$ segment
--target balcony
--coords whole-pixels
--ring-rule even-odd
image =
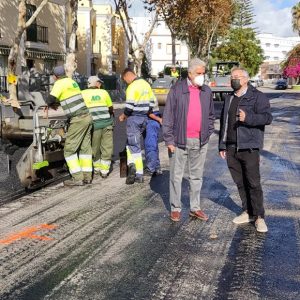
[[[41,25],[32,24],[26,31],[27,36],[27,40],[28,42],[32,42],[48,44],[48,27],[40,26]]]

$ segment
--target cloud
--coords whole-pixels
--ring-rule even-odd
[[[261,0],[252,0],[254,8],[254,12],[255,16],[254,19],[256,23],[254,24],[258,29],[259,33],[272,33],[275,35],[284,37],[291,36],[298,36],[292,29],[292,24],[291,7],[284,7],[278,4],[283,1]]]

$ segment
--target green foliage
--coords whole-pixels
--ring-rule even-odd
[[[228,61],[239,61],[241,65],[247,69],[250,76],[254,76],[258,72],[260,64],[264,61],[263,51],[260,45],[260,41],[256,38],[254,30],[250,28],[232,28],[228,36],[224,39],[223,43],[216,48],[213,53],[213,57],[219,60]]]
[[[146,55],[144,55],[141,68],[141,73],[142,77],[146,79],[146,78],[150,78],[151,76],[150,68],[148,59],[147,59]]]
[[[254,17],[252,1],[250,0],[235,0],[234,18],[233,19],[232,25],[235,27],[239,28],[243,28],[250,27],[255,23],[253,19]]]

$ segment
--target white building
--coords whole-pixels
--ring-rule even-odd
[[[164,64],[172,64],[172,44],[171,33],[164,21],[159,21],[157,25],[153,31],[151,35],[150,41],[151,45],[151,66],[152,64],[151,73],[153,75],[158,75],[158,73],[164,69]],[[188,66],[189,55],[189,51],[187,46],[185,42],[180,41],[176,40],[175,42],[176,48],[176,62],[184,67]]]
[[[273,34],[269,33],[265,33],[261,34],[258,34],[257,37],[260,40],[262,49],[264,50],[265,60],[265,62],[274,61],[281,61],[285,60],[287,54],[293,47],[299,43],[300,43],[300,37],[282,37],[274,36]]]
[[[151,70],[151,75],[157,76],[159,72],[163,71],[165,64],[172,64],[172,42],[170,30],[169,30],[164,21],[159,21],[155,27],[152,33],[146,49],[146,55],[148,59]],[[149,29],[151,25],[151,16],[147,16],[143,17],[136,17],[132,18],[132,22],[133,28],[137,34],[140,43],[142,42],[145,34]],[[184,67],[188,67],[189,52],[188,48],[185,42],[180,41],[176,40],[176,62]]]
[[[264,50],[264,54],[265,58],[264,63],[261,65],[260,70],[258,77],[264,80],[274,80],[282,76],[282,71],[281,64],[286,58],[289,51],[293,49],[296,45],[300,43],[300,37],[279,37],[269,33],[264,33],[262,34],[258,34],[257,37],[260,41],[262,49]]]

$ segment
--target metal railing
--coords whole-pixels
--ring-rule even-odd
[[[48,43],[48,27],[33,24],[27,29],[26,34],[27,32],[27,41],[35,42]]]

